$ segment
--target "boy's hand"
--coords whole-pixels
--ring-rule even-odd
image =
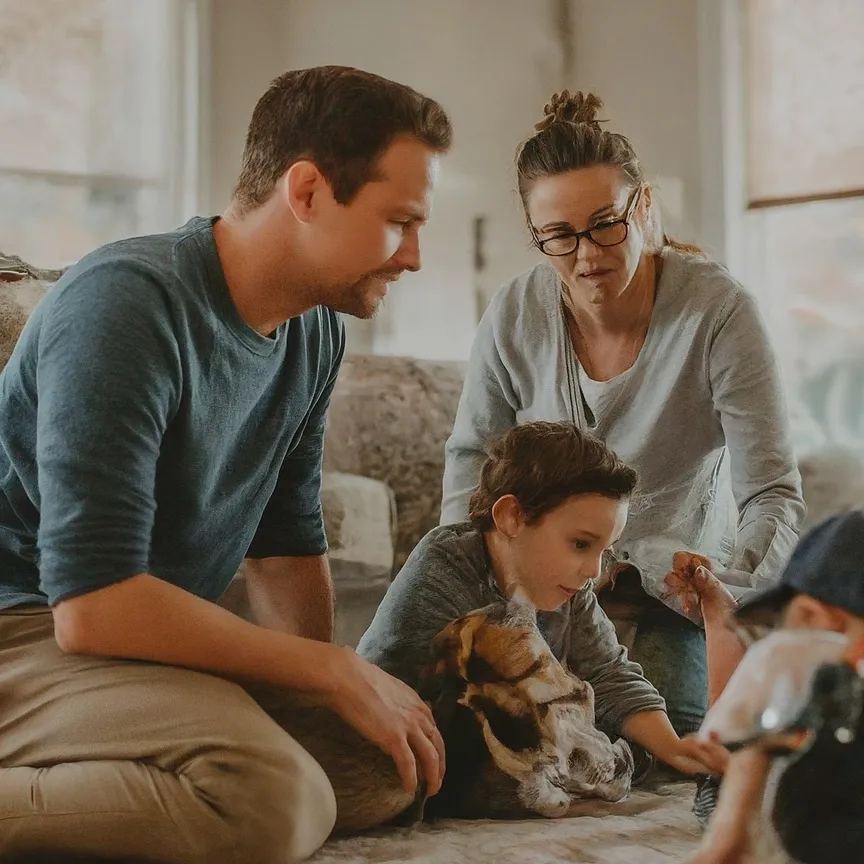
[[[746,836],[742,838],[727,832],[722,838],[718,837],[698,851],[695,857],[690,860],[689,864],[745,864],[749,859],[749,844]]]
[[[702,556],[686,552],[677,552],[673,557],[673,568],[665,578],[667,593],[664,599],[676,598],[685,617],[698,624],[706,620],[718,621],[724,618],[736,608],[736,602],[732,594],[713,573],[710,561]]]
[[[730,755],[729,751],[721,744],[715,740],[708,741],[689,736],[680,740],[675,753],[666,759],[669,765],[683,773],[692,775],[705,774],[714,774],[719,775],[725,772]]]
[[[341,717],[367,739],[393,758],[407,792],[414,792],[418,785],[418,761],[427,784],[430,798],[440,790],[445,770],[444,744],[430,709],[412,688],[357,655],[349,649],[344,649],[343,662],[335,671],[335,684],[331,691],[329,704]]]

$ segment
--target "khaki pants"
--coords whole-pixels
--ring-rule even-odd
[[[322,768],[242,687],[214,676],[159,664],[63,654],[55,643],[51,610],[26,607],[0,612],[0,860],[26,853],[73,853],[85,860],[114,857],[169,864],[285,864],[306,859],[328,838],[336,818],[335,794]]]

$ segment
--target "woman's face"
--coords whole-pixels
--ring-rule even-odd
[[[510,529],[508,546],[511,572],[536,608],[542,611],[551,611],[560,607],[589,581],[600,574],[603,554],[620,536],[627,521],[628,501],[597,494],[585,494],[571,497],[536,521],[530,523],[518,518],[514,530]]]
[[[594,166],[562,174],[546,177],[535,181],[528,194],[526,204],[528,218],[537,241],[559,238],[593,228],[601,228],[607,239],[615,239],[617,233],[623,233],[622,226],[609,226],[608,223],[627,218],[629,209],[629,224],[626,239],[617,245],[601,247],[586,237],[581,237],[574,252],[560,256],[549,256],[548,260],[574,295],[590,303],[601,304],[616,299],[629,286],[645,248],[645,226],[649,224],[650,189],[628,186],[621,171],[612,166]]]

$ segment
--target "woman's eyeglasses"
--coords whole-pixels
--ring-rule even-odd
[[[599,247],[610,247],[618,245],[624,242],[628,236],[630,220],[643,188],[639,187],[630,197],[623,216],[617,219],[602,222],[582,232],[569,232],[558,234],[544,240],[539,239],[533,226],[529,226],[533,237],[534,243],[542,253],[548,256],[557,257],[573,254],[577,251],[581,238],[586,238]]]

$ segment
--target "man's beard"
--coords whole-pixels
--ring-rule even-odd
[[[328,306],[338,312],[350,315],[359,319],[368,320],[374,318],[386,297],[386,292],[381,291],[382,283],[395,281],[401,275],[401,271],[383,270],[369,273],[353,283],[334,293],[334,297]]]

